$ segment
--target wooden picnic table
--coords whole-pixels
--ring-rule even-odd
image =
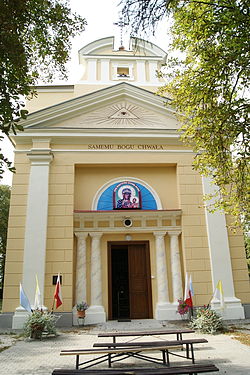
[[[153,363],[161,364],[166,366],[170,366],[169,354],[184,358],[191,359],[193,364],[195,363],[193,345],[195,343],[206,343],[207,339],[194,339],[192,340],[178,340],[170,341],[150,342],[116,343],[95,343],[93,349],[78,349],[62,350],[60,355],[72,355],[76,357],[76,369],[80,369],[80,366],[84,366],[85,369],[94,365],[108,361],[108,366],[111,367],[112,363],[123,360],[127,358],[132,357],[144,360]],[[182,347],[182,345],[186,345],[186,356],[171,352],[170,349],[177,346]],[[148,353],[154,351],[160,351],[162,354],[162,359],[156,358],[148,355]],[[95,357],[80,363],[80,355],[94,355]]]
[[[177,340],[181,340],[183,339],[182,334],[185,333],[193,333],[196,331],[189,329],[178,329],[166,330],[162,329],[164,330],[145,331],[141,331],[113,332],[106,332],[100,333],[99,332],[98,337],[112,337],[114,343],[116,342],[116,338],[119,337],[126,337],[133,336],[138,337],[147,336],[164,335],[175,334]]]
[[[129,348],[134,347],[141,348],[145,348],[149,347],[154,348],[159,348],[165,346],[165,350],[162,350],[163,360],[163,364],[167,364],[169,366],[170,363],[169,358],[169,354],[180,357],[184,357],[184,358],[191,359],[193,364],[195,363],[194,352],[193,344],[205,343],[209,342],[205,339],[199,338],[197,339],[174,340],[150,341],[143,342],[139,341],[135,342],[115,343],[95,343],[92,347],[100,347],[104,348],[105,347],[109,349],[112,348],[116,349],[119,348]],[[169,351],[175,347],[181,347],[186,346],[186,355],[185,356]],[[138,357],[137,353],[135,357]]]

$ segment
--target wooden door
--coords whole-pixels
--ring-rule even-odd
[[[132,244],[128,246],[128,256],[129,278],[129,286],[130,308],[130,319],[141,319],[152,318],[152,307],[151,286],[150,273],[149,254],[149,250],[147,244],[143,243],[141,244]]]
[[[152,302],[151,281],[150,264],[149,247],[148,242],[142,242],[137,241],[128,243],[129,242],[108,242],[108,249],[109,279],[108,283],[109,303],[109,319],[125,318],[136,319],[145,319],[152,318]],[[122,295],[120,292],[121,280],[122,278]],[[128,278],[126,283],[125,281],[126,277],[125,276],[127,272]],[[123,304],[126,300],[126,309]],[[127,261],[125,259],[127,253]]]

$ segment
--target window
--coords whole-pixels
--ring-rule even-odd
[[[133,71],[133,64],[113,64],[113,79],[116,80],[134,80]]]
[[[129,77],[129,68],[123,67],[118,67],[117,70],[117,74],[119,78],[122,77]]]

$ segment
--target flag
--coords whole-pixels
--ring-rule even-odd
[[[24,291],[20,282],[20,304],[24,309],[30,313],[32,313],[31,305],[30,304],[29,300]]]
[[[62,306],[62,296],[61,289],[60,278],[59,274],[58,274],[56,286],[54,294],[54,298],[56,301],[56,308],[58,308],[61,304]]]
[[[187,305],[192,308],[193,306],[192,296],[194,295],[192,283],[192,281],[191,274],[189,278],[187,273],[186,272],[185,283],[185,287],[184,300]]]
[[[224,294],[222,286],[222,282],[223,281],[219,280],[215,289],[215,291],[213,297],[214,298],[215,298],[219,299],[220,303],[220,308],[223,309],[225,308],[224,299]]]
[[[189,287],[191,295],[192,298],[194,295],[194,291],[192,281],[192,277],[190,274],[189,283]]]
[[[36,276],[36,289],[35,296],[34,305],[34,309],[39,309],[41,306],[41,295],[38,281],[37,274]]]

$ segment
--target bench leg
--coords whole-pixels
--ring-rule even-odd
[[[79,369],[79,355],[76,355],[76,369]]]
[[[108,357],[108,367],[111,368],[112,361],[111,360],[111,355],[109,352]]]
[[[165,351],[167,355],[167,366],[171,365],[170,364],[169,358],[169,354],[168,349]]]
[[[195,362],[194,355],[193,344],[190,344],[191,350],[192,363],[194,364]]]
[[[166,355],[165,350],[162,350],[163,364],[166,365]]]
[[[186,344],[186,355],[187,359],[191,358],[189,356],[189,344]]]

